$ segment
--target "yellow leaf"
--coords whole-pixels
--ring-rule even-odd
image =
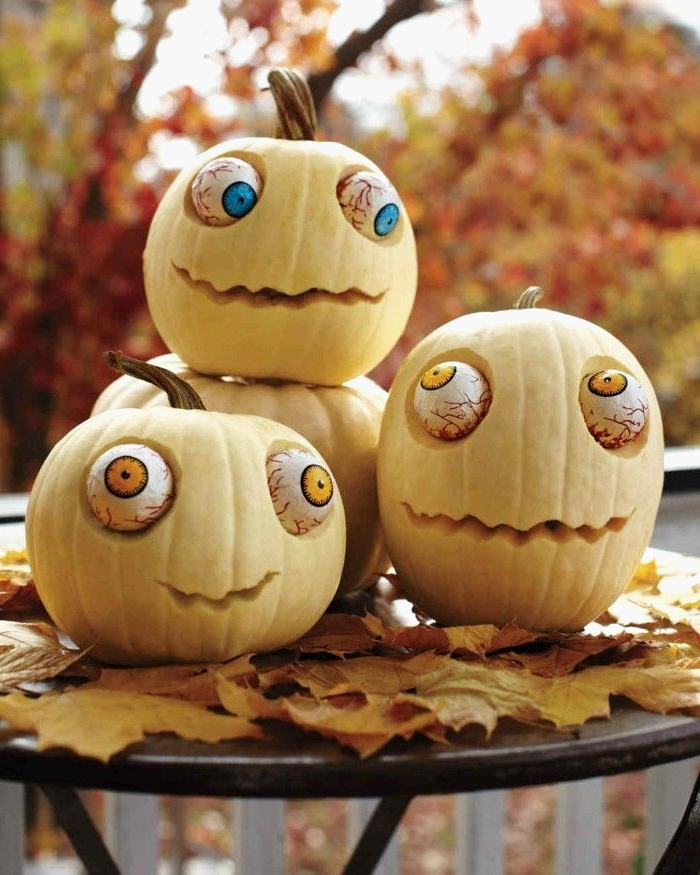
[[[253,719],[285,719],[285,709],[278,703],[283,700],[269,700],[259,691],[249,687],[241,686],[231,682],[221,675],[216,673],[215,678],[218,697],[221,704],[228,712],[242,718]]]
[[[225,739],[248,738],[263,738],[261,728],[242,718],[212,713],[190,703],[151,695],[120,691],[75,689],[60,693],[48,693],[33,699],[16,692],[0,699],[0,715],[16,729],[37,733],[39,750],[55,747],[65,747],[78,754],[106,761],[120,750],[152,733],[173,733],[185,739],[215,742]]]
[[[436,722],[435,717],[418,703],[391,696],[366,695],[363,702],[353,707],[347,707],[346,702],[331,698],[318,701],[299,695],[295,695],[284,700],[283,705],[292,722],[301,727],[335,739],[341,743],[352,747],[362,756],[368,756],[395,737],[410,738],[416,733],[433,726]]]

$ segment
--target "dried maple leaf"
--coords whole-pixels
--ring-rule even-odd
[[[264,674],[260,678],[261,685],[266,688],[280,684],[295,684],[307,690],[317,699],[354,692],[390,695],[416,688],[416,676],[430,671],[435,666],[436,655],[430,651],[408,657],[382,656],[371,655],[342,660],[303,660]]]
[[[338,741],[353,748],[363,757],[370,755],[396,737],[407,739],[437,723],[434,715],[414,701],[403,701],[399,696],[364,695],[361,702],[353,702],[352,708],[341,698],[331,697],[318,701],[302,695],[294,695],[284,700],[283,706],[290,720],[296,725],[324,736],[334,738]]]
[[[625,696],[648,710],[660,713],[682,709],[693,714],[700,706],[700,669],[681,666],[666,665],[644,668],[620,666],[594,666],[560,677],[544,678],[533,675],[525,670],[492,664],[466,663],[453,660],[432,673],[419,679],[415,701],[435,714],[441,723],[457,730],[471,723],[481,724],[489,736],[502,716],[527,722],[544,721],[558,728],[577,727],[593,717],[608,717],[610,713],[610,697],[615,694]]]
[[[377,646],[378,640],[384,627],[379,619],[370,615],[361,616],[339,613],[327,613],[322,616],[312,629],[294,643],[293,648],[301,653],[316,653],[320,652],[340,656],[345,654],[367,652]]]
[[[24,623],[0,620],[0,692],[8,692],[25,684],[34,683],[58,676],[80,661],[85,656],[85,651],[68,648],[62,645],[55,630],[46,623]],[[76,673],[81,676],[85,673],[82,668]]]
[[[5,610],[16,612],[32,610],[40,606],[41,602],[35,587],[26,551],[22,549],[11,549],[0,552],[0,606]]]
[[[249,655],[244,655],[224,664],[209,666],[201,664],[185,664],[147,667],[141,668],[103,668],[98,679],[83,685],[82,689],[105,689],[164,696],[196,703],[204,707],[217,705],[219,700],[216,690],[216,679],[211,669],[215,668],[222,675],[233,680],[251,680],[257,676]]]
[[[532,673],[544,677],[562,676],[568,674],[588,660],[614,649],[619,648],[633,640],[634,636],[628,632],[620,632],[614,636],[577,634],[556,636],[561,640],[536,651],[510,651],[499,656],[502,660],[522,666]]]
[[[608,610],[608,614],[623,625],[643,627],[659,631],[666,636],[669,625],[677,628],[688,627],[695,637],[685,635],[687,641],[700,649],[700,572],[697,559],[663,551],[651,551],[647,553],[647,560],[639,566],[627,590]]]
[[[210,712],[192,703],[139,693],[93,689],[74,689],[59,693],[48,693],[34,699],[17,692],[0,699],[0,715],[17,730],[36,732],[39,750],[55,747],[65,747],[78,754],[106,761],[132,743],[154,733],[173,733],[185,739],[212,742],[228,739],[264,737],[261,728],[242,718]]]

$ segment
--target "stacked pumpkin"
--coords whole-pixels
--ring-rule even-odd
[[[365,375],[391,350],[408,319],[416,289],[416,249],[410,223],[394,189],[374,163],[341,144],[315,141],[314,109],[305,81],[291,71],[277,70],[268,79],[279,113],[278,137],[232,140],[206,152],[181,172],[165,195],[152,222],[144,257],[145,287],[151,315],[171,354],[145,364],[117,356],[113,363],[125,373],[98,398],[92,417],[57,445],[35,483],[28,515],[28,545],[40,592],[53,618],[80,644],[96,643],[94,654],[114,662],[203,661],[285,646],[311,626],[336,593],[365,587],[393,561],[402,588],[415,605],[443,624],[515,623],[528,629],[576,630],[603,612],[624,588],[650,539],[663,479],[663,433],[653,386],[632,353],[609,333],[582,319],[534,307],[540,290],[529,289],[511,312],[470,314],[443,325],[419,343],[402,364],[388,396]]]
[[[28,514],[28,546],[41,593],[52,617],[79,643],[95,643],[94,655],[116,662],[221,660],[248,650],[274,649],[292,641],[312,625],[336,593],[367,587],[389,564],[379,525],[376,485],[376,452],[386,393],[365,375],[389,352],[406,324],[415,297],[417,266],[413,232],[395,189],[372,161],[342,144],[315,141],[316,118],[308,86],[294,70],[273,70],[268,79],[279,117],[277,137],[231,140],[205,152],[181,172],[164,195],[152,222],[144,255],[145,289],[153,322],[171,352],[147,364],[121,358],[114,363],[126,372],[105,390],[94,406],[92,418],[55,448],[35,484]],[[169,400],[181,404],[182,384],[190,387],[203,410],[162,409]],[[78,521],[63,510],[74,500],[81,478],[88,479],[88,494],[79,496]],[[100,568],[119,568],[112,580],[106,569],[103,592],[96,595],[94,579]],[[112,531],[146,519],[145,529],[115,539]],[[149,489],[129,495],[147,471]],[[347,547],[340,531],[343,512],[345,506]]]

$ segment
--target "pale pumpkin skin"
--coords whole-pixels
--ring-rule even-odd
[[[545,309],[472,313],[443,325],[417,345],[403,363],[390,390],[380,437],[378,468],[380,514],[389,551],[406,596],[441,624],[515,623],[532,630],[576,630],[601,614],[625,588],[650,540],[663,483],[663,440],[661,416],[651,383],[633,354],[609,333],[587,321]],[[493,395],[490,408],[475,430],[460,440],[443,441],[428,433],[419,422],[412,405],[415,386],[429,368],[452,359],[471,364],[487,377]],[[650,405],[645,428],[633,445],[606,451],[587,431],[579,401],[579,386],[584,376],[610,366],[634,375],[646,390]],[[552,520],[564,524],[551,531]]]
[[[415,242],[410,222],[402,205],[396,230],[381,240],[369,240],[346,221],[336,195],[336,184],[354,171],[369,170],[383,176],[379,168],[361,154],[339,143],[265,138],[230,140],[206,151],[180,172],[161,201],[151,224],[144,254],[144,274],[147,302],[156,328],[170,350],[197,371],[209,374],[278,379],[337,386],[372,369],[393,347],[406,325],[416,293],[417,266]],[[237,156],[255,167],[265,184],[256,206],[246,216],[227,226],[208,226],[196,214],[189,191],[197,172],[207,163],[222,156]]]
[[[92,647],[91,654],[103,661],[127,665],[222,661],[245,652],[274,650],[293,641],[310,629],[333,599],[342,569],[345,541],[344,513],[338,490],[328,518],[301,536],[286,532],[275,515],[266,478],[266,460],[270,453],[286,447],[315,451],[302,437],[286,427],[257,417],[165,408],[147,410],[112,410],[81,423],[56,445],[41,468],[31,492],[27,515],[27,547],[39,595],[52,619],[81,647]],[[164,515],[149,527],[137,532],[119,532],[103,527],[90,511],[85,482],[92,463],[107,447],[134,442],[148,444],[167,460],[175,477],[175,499]]]
[[[376,457],[380,426],[387,395],[386,391],[367,377],[359,377],[341,386],[328,387],[289,383],[272,384],[233,378],[220,378],[196,373],[172,353],[153,358],[150,363],[168,369],[193,387],[208,410],[237,414],[253,414],[280,422],[301,434],[316,448],[327,462],[337,481],[345,509],[347,532],[347,547],[344,567],[338,590],[340,594],[372,586],[379,574],[386,572],[390,564],[379,521],[376,480]],[[92,415],[116,408],[147,408],[169,404],[165,393],[149,383],[124,374],[105,388],[93,406]]]

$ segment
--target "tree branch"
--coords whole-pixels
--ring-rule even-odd
[[[329,68],[319,73],[311,74],[308,78],[308,84],[318,111],[329,93],[335,81],[344,70],[354,65],[362,54],[368,50],[392,28],[399,23],[435,7],[434,0],[394,0],[387,7],[383,15],[366,31],[355,31],[336,50],[333,62]]]

